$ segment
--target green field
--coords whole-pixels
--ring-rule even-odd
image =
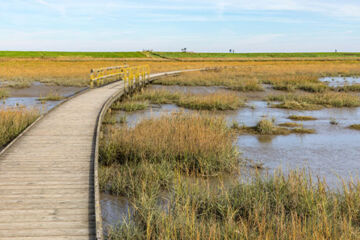
[[[53,52],[47,51],[0,51],[0,57],[17,58],[45,58],[68,57],[81,57],[104,58],[146,58],[147,56],[142,52],[59,52],[51,51]]]
[[[160,56],[166,58],[292,58],[315,57],[319,57],[323,58],[327,57],[331,58],[338,57],[360,57],[360,52],[353,53],[347,52],[337,52],[339,53],[331,52],[316,52],[310,53],[312,52],[306,53],[205,53],[185,52],[187,53],[179,52],[154,52],[153,55]]]
[[[59,57],[90,58],[163,58],[169,59],[188,58],[329,58],[360,57],[360,52],[337,52],[339,53],[331,52],[295,53],[216,53],[176,52],[143,52],[139,51],[135,52],[68,52],[46,51],[0,51],[0,57],[7,58],[55,58]]]

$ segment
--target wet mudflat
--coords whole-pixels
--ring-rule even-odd
[[[46,97],[50,94],[57,94],[66,98],[71,96],[80,91],[84,89],[79,87],[68,87],[53,85],[48,85],[38,82],[33,82],[30,87],[22,88],[7,88],[9,96],[7,98],[0,100],[0,108],[12,108],[17,107],[34,108],[38,109],[41,113],[45,113],[63,101],[64,100],[54,101],[43,101],[40,99]],[[6,86],[6,82],[0,82],[2,86]]]

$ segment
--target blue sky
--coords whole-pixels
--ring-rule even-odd
[[[118,0],[0,0],[0,50],[42,50],[65,51],[135,51],[145,49],[151,49],[161,51],[177,51],[186,46],[190,51],[209,52],[224,52],[231,48],[239,52],[291,52],[314,51],[360,51],[360,0],[354,0],[195,0],[142,0],[122,1]]]

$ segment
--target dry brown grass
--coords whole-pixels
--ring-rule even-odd
[[[133,128],[125,126],[119,129],[110,127],[106,129],[107,135],[107,139],[103,141],[100,147],[100,159],[102,164],[106,165],[144,162],[155,163],[160,163],[165,162],[172,165],[175,168],[187,173],[202,174],[211,174],[226,171],[230,172],[237,168],[238,164],[238,155],[233,144],[234,139],[231,130],[227,127],[224,118],[205,115],[180,113],[178,114],[165,115],[159,118],[155,118],[143,120]]]
[[[152,72],[160,72],[184,69],[194,69],[208,67],[232,67],[236,66],[239,74],[245,79],[256,79],[265,80],[270,77],[289,75],[302,75],[310,77],[329,76],[335,76],[342,75],[347,76],[356,75],[360,75],[360,61],[345,61],[264,61],[255,62],[251,61],[237,62],[226,61],[180,62],[144,61],[125,61],[130,65],[138,65],[149,64]],[[88,85],[88,81],[90,69],[124,64],[125,60],[83,60],[75,59],[71,60],[67,59],[62,60],[42,59],[1,59],[0,64],[1,71],[0,74],[0,80],[12,80],[17,82],[26,81],[33,81],[48,82],[63,85],[84,86]]]
[[[39,116],[39,112],[37,110],[21,109],[0,109],[0,148],[4,146],[18,135],[28,126]]]

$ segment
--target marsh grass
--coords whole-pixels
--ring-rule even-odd
[[[9,94],[8,90],[4,88],[0,88],[0,99],[4,99],[8,97],[9,95]]]
[[[360,84],[355,84],[351,85],[347,85],[339,87],[333,88],[333,90],[343,92],[360,92]]]
[[[0,147],[4,146],[12,140],[18,135],[27,127],[39,117],[39,113],[37,110],[23,109],[2,109],[0,112]]]
[[[156,84],[167,85],[193,86],[223,86],[233,90],[242,91],[246,92],[249,91],[262,91],[264,90],[262,86],[256,78],[250,76],[246,76],[242,75],[238,69],[234,68],[217,68],[217,69],[206,71],[202,71],[187,73],[186,72],[179,75],[160,79],[155,81]]]
[[[334,107],[338,108],[345,107],[356,107],[360,106],[360,98],[355,95],[344,93],[330,92],[325,93],[305,94],[272,95],[267,97],[267,101],[278,101],[282,102],[278,104],[273,104],[272,107],[291,109],[298,110],[315,110],[320,109],[324,107]]]
[[[356,130],[360,130],[360,124],[352,124],[354,125],[350,125],[349,128],[352,129]]]
[[[64,99],[65,97],[56,92],[50,92],[44,97],[40,97],[38,100],[43,102],[50,101],[60,101]]]
[[[306,116],[294,115],[290,115],[288,118],[295,121],[306,121],[317,120],[317,118],[310,116]]]
[[[117,174],[118,178],[130,177],[129,184],[133,181],[133,185],[127,187],[124,191],[130,193],[133,210],[130,221],[109,230],[108,239],[215,239],[247,239],[251,240],[264,239],[277,239],[281,240],[300,239],[347,239],[352,240],[359,239],[360,213],[360,188],[358,182],[350,182],[337,192],[329,190],[324,180],[314,179],[303,171],[293,171],[286,175],[279,172],[264,177],[254,176],[254,180],[246,183],[234,182],[216,187],[207,182],[194,182],[190,184],[181,177],[175,174],[172,190],[163,200],[166,204],[158,204],[162,197],[160,184],[167,181],[159,180],[161,175],[165,179],[171,178],[153,170],[140,169],[138,174],[133,174],[134,169],[128,168],[123,171],[131,173]],[[132,189],[136,189],[135,193],[131,193]],[[119,184],[124,185],[119,179]],[[150,172],[144,174],[144,170]]]
[[[31,82],[29,81],[10,81],[12,82],[8,82],[4,85],[9,88],[13,88],[18,89],[27,88],[31,87]]]
[[[116,110],[120,110],[128,112],[132,112],[140,110],[144,110],[149,107],[149,102],[147,101],[128,101],[124,100],[126,101],[116,102],[111,106],[111,109]]]
[[[158,89],[160,90],[146,90],[142,93],[138,93],[133,96],[130,100],[137,101],[149,101],[153,104],[164,104],[177,103],[180,99],[182,95],[183,94],[181,94],[177,92],[172,92],[162,89]]]
[[[264,80],[262,80],[263,83],[270,84],[272,85],[274,89],[278,90],[287,91],[294,91],[298,89],[301,90],[314,93],[321,93],[325,92],[330,89],[326,84],[320,81],[316,75],[311,75],[298,73],[293,75],[292,74],[288,74],[273,76],[264,76]]]
[[[244,134],[265,135],[288,135],[293,133],[298,134],[311,134],[317,132],[313,129],[308,129],[303,127],[302,124],[292,123],[284,123],[277,125],[273,122],[275,121],[266,118],[262,118],[256,125],[251,127],[243,125],[240,125],[236,122],[233,123],[231,127],[233,130],[240,134]]]
[[[212,68],[215,67],[236,67],[235,74],[241,75],[236,78],[237,85],[248,79],[254,79],[254,81],[262,81],[272,77],[280,76],[303,75],[308,77],[341,76],[360,76],[359,62],[350,60],[344,61],[302,61],[302,59],[297,59],[300,61],[271,61],[271,58],[266,61],[233,61],[227,62],[222,59],[218,61],[203,61],[193,62],[189,61],[185,62],[177,61],[142,61],[138,60],[134,61],[129,58],[126,62],[131,66],[149,64],[153,73],[186,69]],[[8,81],[27,81],[31,82],[36,81],[65,86],[88,86],[89,82],[89,69],[122,65],[124,62],[123,60],[84,58],[72,57],[62,58],[47,58],[23,59],[8,57],[0,60],[0,67],[2,70],[0,73],[0,79]],[[219,78],[215,79],[218,83]],[[256,84],[257,87],[262,85]]]
[[[238,168],[238,154],[233,144],[234,136],[231,130],[227,127],[224,118],[205,115],[182,113],[184,114],[177,114],[165,115],[159,118],[143,120],[133,128],[125,126],[121,128],[111,128],[107,129],[107,139],[100,144],[100,160],[103,165],[135,163],[143,162],[156,163],[160,164],[165,161],[180,171],[187,173],[204,175],[213,174],[226,171],[231,172]]]
[[[245,106],[245,102],[237,93],[233,92],[228,92],[222,91],[214,93],[208,94],[188,94],[177,92],[172,92],[165,90],[162,89],[158,90],[147,90],[143,93],[138,93],[130,99],[134,102],[139,101],[149,101],[154,104],[168,104],[172,103],[185,108],[199,110],[234,110],[239,108]]]
[[[284,122],[286,123],[282,123],[278,124],[278,126],[287,127],[293,128],[296,127],[303,127],[303,125],[298,123],[290,122]]]

